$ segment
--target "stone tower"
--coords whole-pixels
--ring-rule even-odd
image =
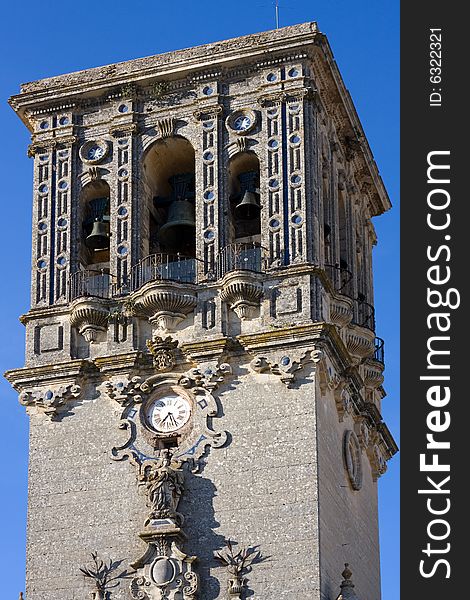
[[[380,599],[377,505],[377,481],[397,447],[381,417],[383,343],[375,334],[371,254],[376,239],[371,219],[391,206],[353,105],[324,36],[313,22],[296,26],[28,83],[9,102],[33,135],[29,153],[34,160],[33,240],[31,310],[21,318],[26,328],[26,366],[6,373],[30,417],[30,464],[26,600],[131,599],[211,600],[229,598],[335,600],[338,595],[368,600]]]

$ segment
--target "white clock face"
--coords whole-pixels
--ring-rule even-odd
[[[87,154],[87,158],[90,160],[97,160],[101,159],[104,155],[105,154],[105,150],[102,146],[98,145],[92,145],[88,150]]]
[[[148,413],[149,422],[156,431],[162,433],[170,433],[176,431],[188,422],[191,412],[190,403],[184,398],[176,394],[170,393],[165,396],[161,397],[153,402],[150,406]]]
[[[244,131],[250,128],[252,124],[252,122],[251,118],[247,115],[239,115],[233,122],[233,126],[235,130],[240,131]]]

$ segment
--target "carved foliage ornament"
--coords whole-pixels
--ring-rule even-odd
[[[227,590],[229,599],[241,599],[244,588],[246,584],[246,575],[252,570],[252,565],[263,561],[264,558],[256,547],[242,548],[237,553],[231,540],[226,540],[226,550],[222,552],[214,552],[214,558],[226,567],[230,576],[228,580],[228,586]]]

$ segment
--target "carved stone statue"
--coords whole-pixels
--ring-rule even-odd
[[[148,505],[151,510],[145,525],[149,524],[151,520],[156,519],[172,518],[181,522],[182,516],[177,512],[177,508],[179,501],[184,489],[184,475],[183,471],[180,467],[180,463],[172,462],[172,456],[169,450],[164,450],[160,458],[145,469],[146,488],[148,501]]]

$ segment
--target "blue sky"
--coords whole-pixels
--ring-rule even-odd
[[[26,156],[29,134],[6,102],[9,96],[18,92],[20,83],[54,75],[274,28],[274,3],[269,0],[239,0],[229,3],[180,0],[179,2],[135,0],[131,3],[82,1],[23,0],[3,6],[0,34],[1,78],[0,121],[4,140],[2,194],[3,282],[0,297],[1,338],[0,349],[0,371],[22,366],[24,361],[24,330],[17,317],[28,310],[29,294],[32,163]],[[374,251],[377,334],[386,340],[386,387],[388,395],[383,404],[384,418],[399,442],[399,63],[399,0],[310,2],[301,0],[280,0],[280,26],[315,20],[327,35],[346,84],[351,93],[382,176],[394,206],[391,212],[374,220],[380,242]],[[24,587],[27,479],[27,447],[28,421],[7,381],[0,380],[1,413],[3,418],[0,509],[0,558],[9,571],[2,584],[3,598],[15,598]],[[383,600],[397,600],[399,596],[399,471],[399,456],[393,459],[379,485]]]

